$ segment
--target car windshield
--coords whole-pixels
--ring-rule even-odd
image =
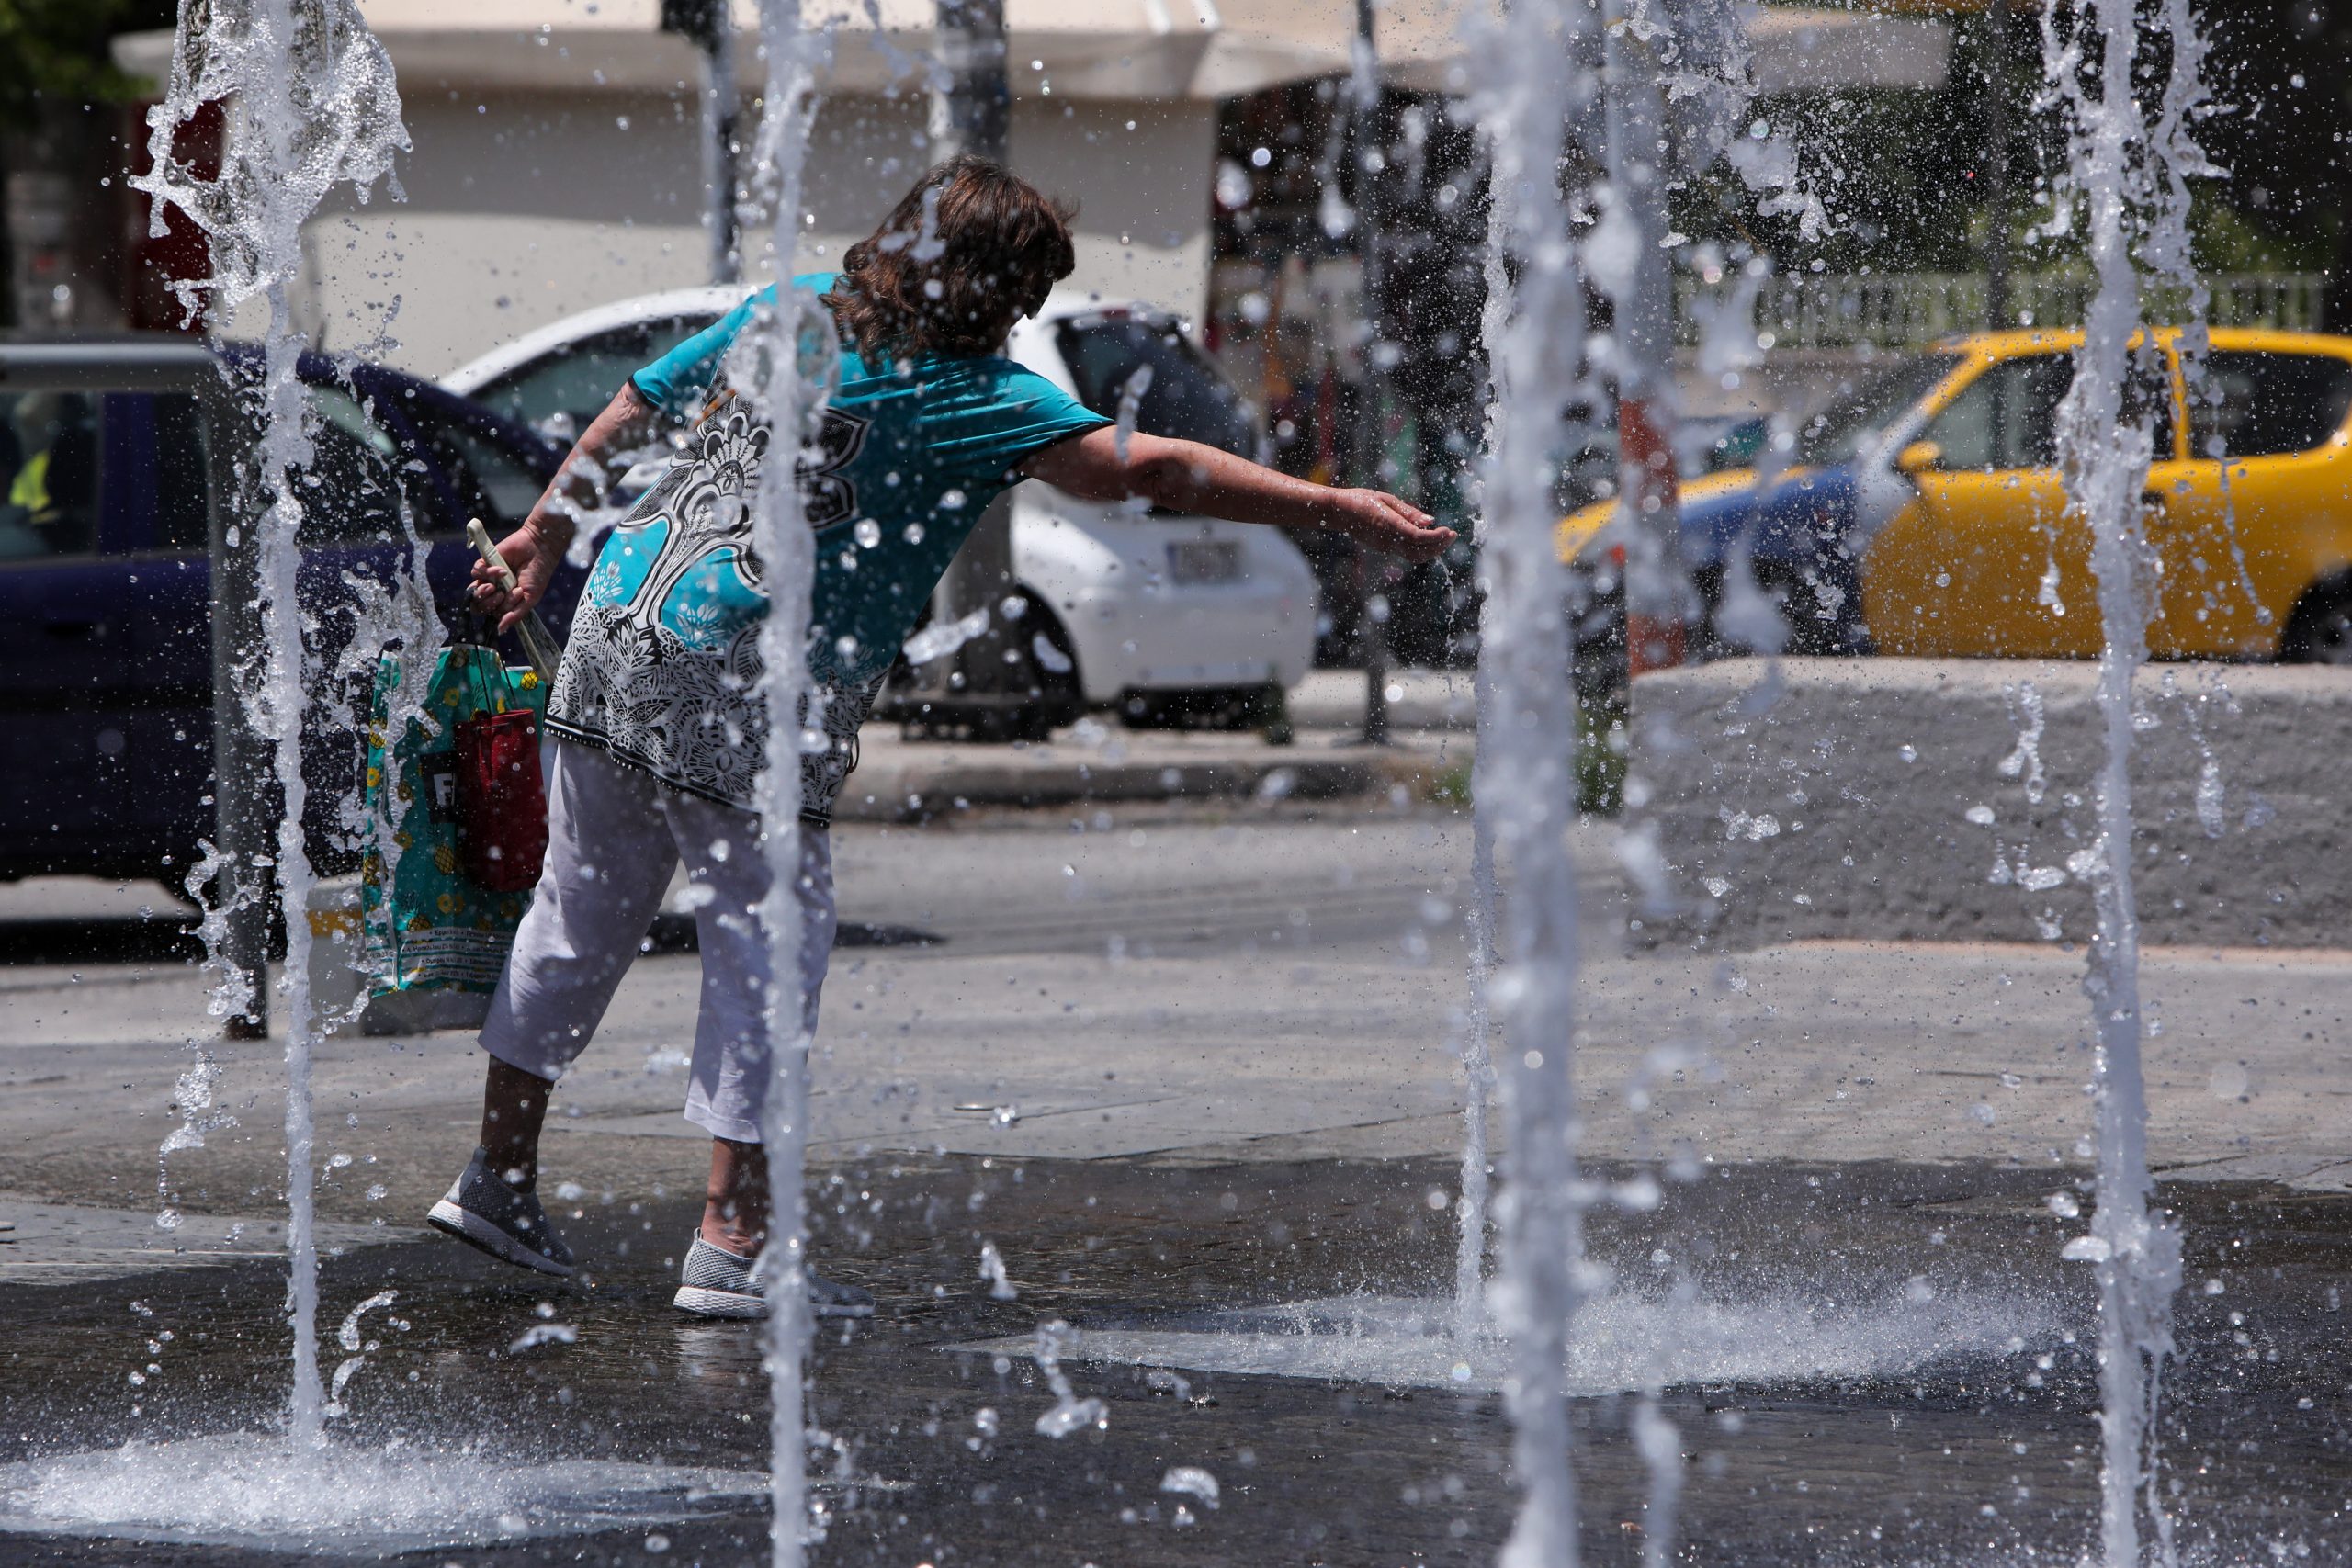
[[[1932,354],[1908,358],[1845,385],[1806,416],[1798,430],[1790,461],[1800,467],[1826,467],[1852,460],[1861,448],[1917,403],[1961,363],[1959,355]]]
[[[1166,317],[1106,316],[1077,319],[1061,324],[1057,338],[1080,402],[1095,412],[1116,420],[1122,395],[1142,368],[1151,372],[1138,398],[1135,428],[1147,434],[1201,442],[1250,458],[1257,456],[1260,434],[1254,414],[1204,355]]]

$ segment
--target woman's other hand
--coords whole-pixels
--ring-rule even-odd
[[[497,551],[517,581],[511,592],[487,561],[478,560],[473,565],[470,593],[476,608],[497,618],[497,629],[502,634],[511,630],[540,601],[562,558],[562,550],[530,521],[496,545]]]

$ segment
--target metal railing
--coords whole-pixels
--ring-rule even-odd
[[[1980,329],[1985,322],[1985,279],[1983,274],[1913,273],[1776,276],[1757,286],[1752,324],[1758,346],[1770,349],[1838,349],[1864,344],[1916,348],[1948,335]],[[2312,330],[2321,321],[2324,277],[2315,274],[2222,274],[2207,279],[2213,298],[2209,321],[2218,326]],[[2096,282],[2087,273],[2026,274],[2011,279],[2008,325],[2079,326]],[[1712,287],[1687,276],[1677,283],[1678,333],[1684,343],[1699,342],[1701,321],[1714,312],[1736,286],[1732,280]],[[2162,321],[2186,315],[2187,295],[2161,289],[2151,298],[2148,314]]]

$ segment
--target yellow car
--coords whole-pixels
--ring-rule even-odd
[[[1792,651],[1962,656],[2095,657],[2102,641],[2086,524],[2067,513],[2056,461],[2055,413],[2072,378],[2080,332],[2023,331],[1959,337],[1864,374],[1781,440],[1786,467],[1768,488],[1752,469],[1706,476],[1684,487],[1681,513],[1683,557],[1710,607],[1717,601],[1726,565],[1745,542],[1758,581],[1783,604]],[[2352,337],[2217,328],[2194,397],[2185,380],[2174,329],[2142,343],[2128,404],[2154,413],[2154,458],[2143,496],[2151,558],[2143,586],[2150,651],[2159,657],[2267,658],[2352,663]],[[1563,520],[1557,540],[1564,559],[1586,547],[1611,513],[1604,502]]]

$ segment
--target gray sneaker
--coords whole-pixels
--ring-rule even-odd
[[[569,1278],[575,1272],[574,1258],[541,1207],[534,1188],[513,1185],[492,1170],[486,1149],[477,1147],[469,1165],[444,1199],[435,1203],[426,1217],[432,1226],[503,1261],[542,1273]]]
[[[767,1304],[755,1274],[755,1261],[711,1245],[696,1234],[684,1264],[682,1284],[673,1302],[682,1311],[707,1317],[755,1320],[768,1316]],[[874,1315],[876,1302],[871,1293],[858,1287],[828,1280],[810,1271],[806,1276],[812,1314],[819,1318],[863,1318]]]

